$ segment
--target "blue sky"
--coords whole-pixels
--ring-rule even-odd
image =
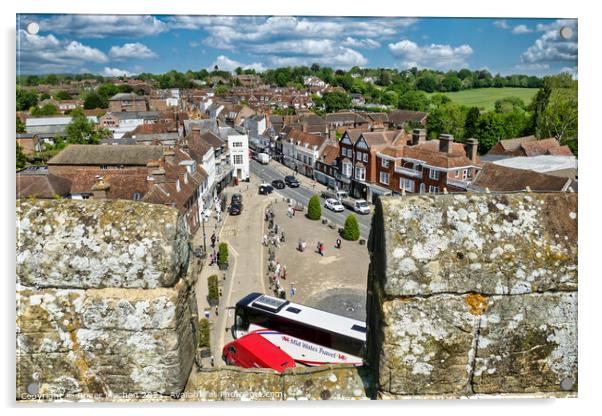
[[[309,65],[316,63],[337,68],[364,67],[394,67],[402,69],[414,66],[444,70],[467,67],[474,70],[485,68],[493,73],[545,75],[568,71],[577,77],[577,21],[573,19],[411,18],[376,17],[350,18],[328,17],[250,16],[48,15],[17,15],[17,71],[24,74],[93,72],[104,75],[119,75],[146,72],[161,73],[173,69],[181,71],[211,68],[216,65],[225,70],[232,70],[238,66],[260,70],[287,65]],[[39,23],[38,34],[27,34],[26,27],[29,22]],[[562,27],[569,27],[573,35],[565,39],[559,34]]]

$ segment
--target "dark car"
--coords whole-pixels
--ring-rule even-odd
[[[283,180],[279,179],[272,181],[272,186],[277,189],[284,189],[286,186],[285,182]]]
[[[286,175],[284,180],[286,184],[287,185],[292,188],[295,188],[300,186],[299,182],[298,181],[294,176],[288,175],[287,177]]]
[[[242,211],[243,207],[242,203],[232,203],[230,207],[230,212],[229,210],[230,215],[240,215]]]
[[[238,204],[242,204],[242,195],[237,193],[236,193],[232,195],[231,200],[231,205]]]
[[[272,193],[274,189],[271,185],[267,184],[261,184],[259,187],[259,194],[263,195],[267,195]]]

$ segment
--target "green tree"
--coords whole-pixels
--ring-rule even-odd
[[[466,107],[460,105],[454,102],[448,102],[437,107],[430,112],[427,121],[427,129],[430,138],[436,138],[441,134],[452,134],[455,138],[460,140],[464,138],[464,128],[466,120],[466,115],[467,111]]]
[[[46,76],[45,83],[51,85],[57,85],[59,82],[58,76],[54,74],[50,74]]]
[[[454,74],[450,74],[445,77],[442,82],[442,85],[446,91],[458,91],[460,90],[462,86],[462,82],[459,77]]]
[[[111,132],[109,130],[102,128],[95,129],[93,123],[89,120],[81,109],[76,109],[71,112],[72,120],[66,127],[66,134],[67,142],[73,144],[97,144],[100,140],[111,136]]]
[[[31,114],[34,116],[51,116],[59,114],[59,111],[57,107],[51,104],[47,104],[41,107],[35,107],[31,110]]]
[[[228,250],[228,244],[226,243],[220,243],[218,249],[218,264],[223,265],[227,265],[228,263],[228,259],[229,255]]]
[[[209,320],[205,318],[201,318],[199,321],[199,343],[198,347],[203,348],[210,348],[210,324]]]
[[[578,112],[577,87],[573,88],[558,88],[551,91],[544,109],[539,113],[536,122],[537,133],[539,138],[554,137],[562,142],[577,138],[578,130]]]
[[[480,114],[480,110],[476,107],[471,107],[468,111],[466,117],[464,128],[464,134],[466,138],[473,138],[476,136]]]
[[[360,235],[359,225],[356,217],[353,213],[347,216],[344,227],[341,233],[341,237],[346,240],[352,241],[356,241],[359,239]]]
[[[210,301],[218,301],[219,299],[218,277],[217,275],[210,275],[208,278],[208,292],[207,299]]]
[[[438,88],[438,84],[437,79],[434,75],[430,73],[426,73],[418,78],[416,82],[416,87],[420,90],[427,92],[435,92]]]
[[[26,132],[26,128],[25,124],[21,119],[20,117],[16,116],[16,133],[24,133]]]
[[[116,85],[109,83],[107,83],[100,86],[96,89],[96,93],[103,98],[108,100],[110,98],[116,94],[119,93],[119,89]]]
[[[38,101],[37,94],[33,91],[27,90],[17,87],[16,92],[16,111],[27,111],[32,107],[36,106]]]
[[[39,100],[42,101],[48,99],[52,98],[51,97],[50,94],[49,94],[45,92],[41,94],[40,95]]]
[[[322,98],[322,102],[324,105],[327,112],[334,112],[351,107],[351,98],[348,94],[340,92],[331,92],[329,93],[325,93]]]
[[[475,136],[479,142],[479,149],[482,154],[488,152],[493,146],[506,137],[505,121],[503,116],[498,113],[489,111],[480,117]]]
[[[429,99],[427,95],[421,91],[411,90],[401,95],[396,106],[400,109],[410,110],[415,111],[427,111],[429,106]]]
[[[510,97],[505,97],[495,101],[495,111],[499,113],[505,114],[506,113],[510,113],[516,110],[520,110],[524,111],[526,107],[522,99],[518,97],[512,96],[508,96]]]
[[[102,97],[95,92],[89,92],[85,97],[83,106],[85,110],[86,109],[108,108],[108,100]]]
[[[17,142],[16,147],[16,170],[18,171],[22,169],[26,166],[27,162],[27,159],[25,155],[22,150],[22,148]]]
[[[68,100],[72,99],[72,96],[66,91],[58,91],[54,96],[55,99],[58,100]]]
[[[312,220],[319,220],[321,217],[321,208],[319,196],[314,194],[310,199],[308,205],[308,210],[307,217]]]

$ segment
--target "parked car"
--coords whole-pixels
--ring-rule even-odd
[[[270,184],[264,183],[260,185],[259,186],[259,194],[263,195],[267,195],[272,193],[274,189]]]
[[[272,181],[271,185],[275,188],[278,189],[284,189],[286,186],[285,182],[283,180],[279,179]]]
[[[239,215],[242,213],[243,207],[242,203],[232,203],[230,207],[230,212],[229,210],[230,215]]]
[[[367,201],[360,199],[346,198],[341,201],[343,205],[347,207],[353,211],[359,214],[365,215],[366,214],[370,214],[370,207]]]
[[[292,188],[295,188],[300,186],[299,182],[298,181],[295,177],[291,175],[287,175],[284,180],[286,184],[287,185]]]
[[[340,202],[341,201],[349,197],[348,193],[345,191],[328,189],[328,190],[323,191],[321,194],[322,197],[328,199],[335,199]]]
[[[336,212],[340,212],[344,211],[344,207],[337,199],[333,198],[328,198],[325,202],[324,206],[332,211]]]
[[[270,157],[268,154],[264,153],[258,153],[255,158],[258,162],[264,165],[265,165],[269,164],[270,158]]]
[[[238,193],[236,193],[232,195],[231,200],[231,205],[238,204],[242,204],[242,195]]]

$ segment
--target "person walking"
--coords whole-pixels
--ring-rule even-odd
[[[319,252],[321,256],[324,256],[324,245],[325,244],[321,243],[320,244]]]
[[[282,267],[281,278],[284,280],[286,280],[287,274],[286,267],[284,264]]]
[[[281,266],[279,262],[277,262],[275,270],[275,275],[277,282],[280,277]]]
[[[281,234],[280,240],[283,244],[285,241],[285,234],[283,230],[282,229]]]
[[[319,241],[318,240],[316,248],[316,252],[319,254],[321,254],[321,242]]]
[[[215,233],[213,233],[210,239],[211,239],[211,247],[215,249],[216,237]]]
[[[215,308],[215,315],[218,316],[219,314],[219,310],[217,305]]]
[[[302,252],[303,251],[302,248],[302,241],[300,238],[298,241],[298,248],[297,246],[298,251]]]
[[[302,249],[301,251],[304,252],[306,248],[306,242],[303,240],[301,245]]]
[[[341,247],[342,242],[339,236],[336,241],[336,248],[338,249],[342,248]]]
[[[274,227],[274,233],[277,234],[278,234],[279,227],[278,224],[275,224]]]

